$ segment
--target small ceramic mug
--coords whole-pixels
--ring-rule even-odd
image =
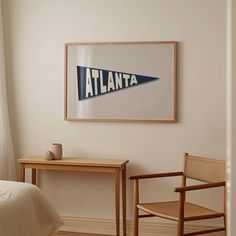
[[[54,156],[54,159],[57,160],[61,160],[62,158],[62,152],[63,154],[62,148],[62,144],[57,143],[53,143],[52,146],[52,152]]]
[[[47,151],[46,152],[44,156],[45,160],[53,160],[54,158],[54,157],[53,153],[49,150]]]

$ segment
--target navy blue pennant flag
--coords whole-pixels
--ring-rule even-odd
[[[154,81],[160,78],[141,75],[138,75],[124,72],[120,72],[108,70],[94,68],[79,66],[77,66],[78,89],[79,93],[79,100],[82,100],[109,93],[139,85],[147,82]]]

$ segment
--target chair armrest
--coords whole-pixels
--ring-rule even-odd
[[[181,187],[175,188],[175,192],[183,192],[196,190],[205,189],[218,187],[225,186],[225,182],[215,182],[213,183],[204,184],[198,185],[194,185]]]
[[[157,178],[166,177],[179,176],[183,175],[183,172],[169,172],[165,173],[160,173],[152,174],[142,175],[130,176],[129,178],[130,180],[135,179],[142,179]]]

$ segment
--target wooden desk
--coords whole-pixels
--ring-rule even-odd
[[[51,170],[74,171],[97,172],[103,172],[113,173],[115,178],[115,201],[116,223],[116,236],[120,236],[120,178],[122,178],[122,201],[123,223],[123,235],[126,236],[126,165],[128,162],[128,160],[118,160],[100,159],[78,158],[73,158],[65,157],[61,160],[54,160],[46,161],[43,157],[37,156],[33,156],[31,157],[23,158],[18,160],[21,166],[21,181],[25,183],[25,169],[28,168],[32,169],[32,184],[36,184],[36,170],[42,169],[45,170]]]

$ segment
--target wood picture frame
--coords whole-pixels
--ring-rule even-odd
[[[148,41],[146,42],[87,42],[65,43],[65,64],[64,119],[71,121],[103,121],[126,122],[163,122],[172,123],[177,122],[177,41]]]

